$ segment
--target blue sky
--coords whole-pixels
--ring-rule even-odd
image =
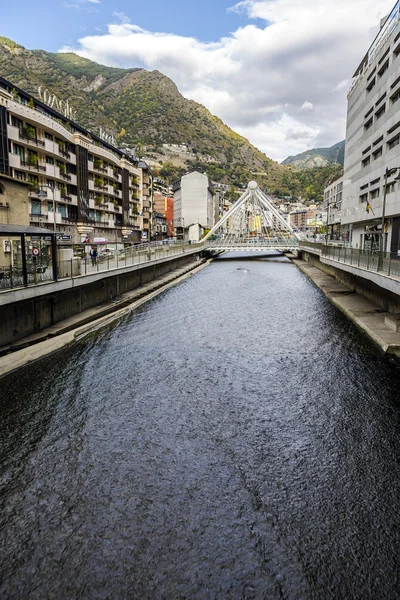
[[[183,95],[204,105],[233,129],[244,136],[270,157],[278,161],[307,149],[333,145],[345,137],[347,94],[353,74],[378,31],[379,20],[392,10],[395,0],[336,0],[292,0],[235,0],[210,0],[76,0],[3,0],[7,3],[0,20],[0,33],[29,48],[39,48],[49,51],[71,51],[103,65],[125,67],[141,67],[151,70],[159,70],[174,81]],[[182,138],[182,144],[191,142]]]
[[[116,20],[116,13],[121,13],[127,16],[132,22],[149,31],[172,33],[179,35],[194,37],[203,41],[217,41],[248,22],[246,15],[227,10],[235,3],[231,0],[159,0],[131,1],[125,0],[94,2],[75,0],[41,0],[37,2],[22,0],[7,3],[7,9],[1,14],[0,33],[30,49],[39,48],[55,52],[64,45],[75,45],[81,36],[97,34],[105,31],[108,23]]]

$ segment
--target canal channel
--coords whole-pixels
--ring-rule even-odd
[[[117,322],[61,351],[0,380],[0,596],[3,600],[140,599],[392,599],[400,597],[399,576],[400,529],[399,364],[383,356],[325,297],[306,276],[287,260],[225,261],[219,260]]]

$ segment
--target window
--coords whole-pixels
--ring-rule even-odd
[[[390,97],[392,104],[394,104],[400,97],[400,88]]]
[[[375,198],[379,197],[379,188],[377,188],[373,190],[370,193],[370,197],[371,199],[375,199]]]
[[[53,192],[54,190],[54,180],[48,179],[46,181],[46,186],[50,188]]]
[[[366,91],[369,93],[373,88],[375,86],[376,78],[374,77],[371,81],[366,88]]]
[[[54,212],[54,202],[52,201],[47,203],[48,212]]]
[[[46,156],[46,163],[52,165],[54,165],[54,159],[52,157],[48,156]]]
[[[386,104],[383,104],[377,111],[375,114],[375,118],[378,119],[385,113],[386,108]]]
[[[25,159],[25,151],[24,147],[14,143],[13,146],[13,153],[19,156],[23,162]]]
[[[95,220],[95,211],[92,209],[90,209],[89,212],[89,216],[90,220]]]
[[[378,74],[379,77],[382,77],[384,73],[388,70],[389,66],[389,59],[387,59],[383,64],[381,68],[379,69]]]
[[[388,54],[389,54],[390,48],[387,48],[387,49],[381,58],[379,59],[378,64],[379,65],[380,65]]]
[[[381,142],[383,141],[383,135],[381,136],[376,140],[374,141],[372,145],[375,146]]]
[[[66,204],[58,204],[58,206],[57,208],[59,213],[61,213],[61,216],[64,218],[68,217],[67,216]]]
[[[368,196],[368,194],[366,193],[361,195],[360,194],[359,199],[360,203],[362,203],[367,202]]]
[[[380,181],[380,177],[377,178],[370,182],[371,187],[372,186],[376,184]]]
[[[395,88],[396,86],[400,81],[400,75],[391,85],[391,89]]]
[[[372,126],[373,122],[373,117],[371,117],[364,125],[364,129],[365,131],[369,129]]]
[[[361,186],[360,185],[360,190],[366,189],[368,187],[368,183],[366,184],[365,184]]]
[[[53,141],[53,136],[46,131],[45,132],[45,139],[52,141]]]
[[[369,146],[364,150],[362,151],[362,155],[364,155],[370,151],[371,149],[371,145]]]
[[[398,44],[394,49],[393,51],[394,59],[396,59],[400,53],[400,44]]]
[[[396,129],[400,127],[400,121],[397,123],[389,129],[387,133],[389,134],[393,133]]]
[[[386,193],[389,194],[394,192],[395,190],[395,182],[392,182],[386,186]]]
[[[377,101],[375,104],[375,106],[378,106],[381,102],[386,96],[386,90],[382,95]]]
[[[362,161],[362,166],[365,167],[370,164],[370,156],[367,157],[367,158]]]
[[[18,128],[20,133],[22,133],[23,125],[23,121],[19,119],[16,117],[12,116],[11,121],[12,126],[16,127]]]
[[[399,145],[400,141],[400,133],[399,133],[390,140],[387,143],[389,151],[390,150],[398,145]]]
[[[376,151],[372,153],[373,160],[375,160],[381,156],[382,156],[383,151],[381,145],[381,147],[376,150]]]
[[[373,107],[371,107],[371,108],[364,116],[365,120],[373,111]]]
[[[41,204],[40,200],[31,199],[31,214],[34,215],[40,215],[41,213]]]
[[[14,170],[14,174],[15,178],[22,181],[26,181],[26,175],[25,173],[20,171]]]

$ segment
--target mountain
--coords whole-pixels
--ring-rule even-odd
[[[242,170],[248,171],[272,169],[279,172],[283,168],[254,147],[244,138],[233,131],[201,105],[182,96],[174,83],[160,72],[135,68],[125,69],[106,67],[71,53],[58,54],[37,50],[28,50],[3,36],[0,40],[0,75],[34,96],[38,95],[38,87],[42,86],[62,99],[68,99],[77,111],[76,120],[85,127],[95,132],[101,127],[116,137],[121,146],[151,147],[156,153],[164,150],[162,144],[185,144],[190,146],[189,156],[194,160],[222,165],[233,170],[236,166],[240,175]]]
[[[316,167],[323,167],[332,164],[337,164],[344,165],[344,158],[345,142],[344,140],[328,148],[317,148],[305,151],[295,156],[288,156],[280,165],[291,165],[300,169],[306,169]]]
[[[206,173],[213,181],[222,182],[241,188],[252,179],[256,179],[262,188],[281,196],[314,198],[320,201],[326,180],[337,174],[335,169],[311,170],[305,179],[301,171],[291,165],[283,166],[269,158],[244,138],[232,130],[200,104],[182,97],[173,81],[158,71],[150,72],[140,68],[123,69],[103,66],[71,53],[51,53],[41,50],[29,50],[7,38],[0,37],[0,75],[32,95],[33,100],[37,96],[39,85],[76,108],[76,122],[97,134],[100,128],[115,136],[120,147],[135,147],[138,154],[148,160],[154,172],[171,180],[188,171],[196,169]]]

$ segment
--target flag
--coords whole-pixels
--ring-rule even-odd
[[[374,212],[368,200],[367,199],[366,206],[366,211],[368,214],[371,210],[372,214],[374,214]]]

